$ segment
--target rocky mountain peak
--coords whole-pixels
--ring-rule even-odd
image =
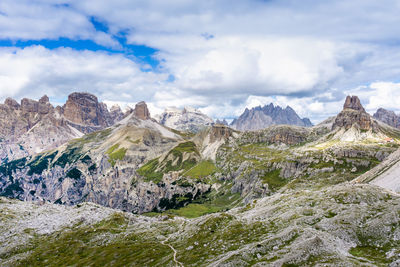
[[[356,96],[347,96],[344,104],[343,109],[350,109],[357,110],[365,112],[365,110],[361,104],[360,99]]]
[[[122,119],[124,115],[124,114],[121,109],[119,105],[113,105],[110,109],[110,116],[113,121],[116,122]]]
[[[38,101],[32,100],[33,99],[23,98],[21,101],[21,109],[23,113],[34,113],[38,112]]]
[[[76,92],[69,95],[66,103],[63,107],[64,113],[65,118],[73,123],[82,125],[95,126],[100,126],[105,127],[109,125],[106,120],[107,114],[103,114],[108,111],[99,103],[96,96],[89,93]]]
[[[20,104],[15,100],[11,98],[7,98],[4,103],[4,104],[13,109],[19,110],[18,109],[20,108]]]
[[[312,125],[309,119],[305,118],[304,119],[300,118],[294,110],[289,106],[283,109],[279,106],[275,106],[271,103],[268,105],[255,107],[251,109],[246,108],[240,117],[232,121],[231,126],[236,129],[244,131],[249,130],[258,130],[263,129],[272,125],[277,125],[281,124],[303,126],[308,127]]]
[[[218,124],[226,125],[227,127],[228,123],[226,120],[227,119],[223,119],[222,121],[218,119],[217,119],[215,123]]]
[[[375,127],[375,124],[371,118],[371,116],[366,112],[357,96],[347,96],[344,104],[343,109],[337,116],[332,126],[332,130],[339,128],[343,128],[346,130],[350,129],[353,125],[360,129],[367,131]]]
[[[395,114],[395,112],[387,110],[383,108],[379,108],[373,116],[374,118],[387,124],[391,126],[396,128],[400,128],[400,116]]]
[[[134,114],[137,118],[144,120],[150,119],[150,113],[147,107],[147,105],[143,100],[135,105]]]
[[[43,95],[39,100],[39,103],[49,103],[49,97],[47,95]]]

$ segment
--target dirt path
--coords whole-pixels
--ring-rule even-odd
[[[184,267],[184,265],[180,262],[177,259],[177,252],[175,248],[171,245],[170,244],[166,244],[172,236],[179,234],[180,230],[179,230],[175,233],[173,233],[168,236],[165,240],[161,241],[161,244],[165,245],[169,247],[170,247],[173,252],[173,261],[175,262],[176,266]],[[182,221],[178,229],[182,229],[183,225],[185,222],[186,221]]]

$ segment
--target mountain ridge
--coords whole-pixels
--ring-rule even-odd
[[[34,154],[46,150],[54,148],[74,138],[80,137],[84,134],[99,130],[109,126],[124,117],[120,108],[114,107],[113,112],[109,112],[105,104],[98,101],[97,97],[88,93],[80,93],[76,92],[69,95],[67,102],[62,106],[55,107],[49,103],[49,98],[45,95],[37,101],[32,99],[22,98],[20,105],[15,99],[7,98],[3,104],[0,104],[0,122],[1,126],[0,135],[1,140],[0,145],[2,149],[0,153],[0,160],[3,162]]]
[[[268,105],[255,107],[251,109],[246,108],[244,112],[236,119],[231,122],[230,126],[238,130],[259,130],[267,127],[272,125],[283,124],[302,126],[310,127],[312,125],[311,121],[307,118],[301,119],[293,109],[289,106],[283,109],[279,105],[275,106],[272,102]]]

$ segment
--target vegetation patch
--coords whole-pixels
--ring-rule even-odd
[[[162,161],[158,158],[151,160],[137,170],[137,173],[145,178],[145,181],[149,182],[152,181],[157,184],[162,181],[163,174],[173,171],[186,171],[194,167],[197,163],[197,159],[200,155],[194,143],[190,141],[179,144],[170,151],[168,153]],[[186,160],[184,160],[184,153],[190,154]]]
[[[118,149],[119,145],[120,144],[115,144],[106,151],[106,154],[108,154],[109,158],[108,160],[113,167],[114,167],[117,161],[118,160],[122,160],[125,156],[127,150],[126,148],[122,148]]]
[[[208,161],[202,161],[192,168],[190,169],[182,175],[187,176],[193,178],[199,179],[213,174],[218,170],[214,163],[210,160],[206,160]]]
[[[92,164],[88,169],[88,170],[91,174],[95,172],[97,168],[97,165],[96,164]]]
[[[21,169],[25,168],[26,160],[26,158],[21,158],[7,163],[0,166],[0,173],[7,177],[10,177],[10,180],[13,180],[12,175],[17,169]]]
[[[39,174],[40,174],[46,169],[47,169],[52,160],[54,159],[57,154],[57,151],[50,154],[45,155],[47,154],[40,155],[36,157],[30,162],[26,165],[29,167],[28,175]]]
[[[171,199],[166,198],[162,198],[160,201],[159,206],[161,210],[171,209],[183,207],[187,204],[191,202],[193,198],[193,195],[190,193],[188,193],[183,196],[182,196],[178,194],[174,194]]]
[[[29,255],[18,262],[18,266],[165,266],[168,262],[172,261],[172,251],[168,246],[160,244],[160,241],[155,238],[134,233],[122,234],[126,229],[128,225],[126,220],[123,215],[115,214],[111,218],[106,219],[95,225],[89,226],[77,226],[48,235],[36,236],[27,247],[20,248],[19,253]]]
[[[379,263],[383,266],[387,266],[385,265],[391,262],[386,258],[386,252],[384,249],[376,247],[368,246],[358,246],[350,249],[349,252],[353,256],[365,258],[377,264]]]
[[[217,212],[226,211],[234,207],[239,203],[241,198],[239,193],[232,194],[229,190],[225,190],[222,188],[219,192],[213,191],[192,200],[189,204],[185,203],[184,207],[178,208],[171,208],[161,213],[161,214],[182,216],[188,218],[194,218],[202,216],[208,214]]]
[[[149,182],[152,181],[157,184],[158,183],[162,181],[163,174],[162,172],[158,172],[156,171],[158,166],[158,158],[151,160],[137,170],[137,173],[142,176],[145,177],[145,181]]]
[[[63,168],[67,165],[65,164],[70,164],[74,163],[82,156],[80,152],[81,152],[81,148],[77,147],[74,147],[69,145],[59,158],[58,158],[54,164],[57,165],[58,165]]]
[[[14,198],[17,196],[18,196],[24,192],[24,191],[20,185],[18,181],[14,181],[3,190],[0,194],[0,196],[11,197],[9,198]]]
[[[278,169],[268,172],[261,178],[263,183],[264,183],[268,184],[269,188],[275,191],[279,189],[288,183],[288,181],[280,176],[280,169]]]
[[[71,169],[66,175],[68,177],[76,180],[81,178],[82,173],[79,169],[75,168]]]

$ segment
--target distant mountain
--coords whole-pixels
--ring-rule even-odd
[[[55,107],[50,104],[49,99],[45,94],[39,101],[26,98],[22,99],[20,105],[16,100],[9,98],[5,100],[4,104],[0,104],[0,161],[5,162],[57,147],[71,139],[76,138],[88,133],[105,128],[112,125],[123,117],[123,114],[119,107],[114,106],[111,112],[108,111],[106,104],[99,102],[96,96],[88,93],[78,93],[76,92],[69,95],[66,103],[62,106]]]
[[[381,108],[379,108],[373,116],[374,118],[387,124],[391,126],[396,128],[400,128],[400,115],[396,115],[393,111],[391,111]]]
[[[186,107],[182,110],[175,108],[171,107],[166,109],[163,113],[156,118],[159,123],[170,128],[181,131],[186,131],[195,133],[209,126],[213,125],[214,121],[209,117],[200,111],[194,108],[190,107]]]
[[[228,126],[229,124],[228,123],[224,118],[222,121],[218,119],[217,119],[215,123],[218,124],[220,124]]]
[[[243,114],[238,118],[232,121],[231,126],[236,129],[244,131],[247,130],[256,130],[263,129],[269,126],[274,125],[278,125],[283,124],[309,127],[313,125],[308,118],[301,119],[293,109],[289,105],[284,109],[279,106],[274,106],[272,103],[263,107],[259,106],[251,109],[250,110],[246,108]]]

